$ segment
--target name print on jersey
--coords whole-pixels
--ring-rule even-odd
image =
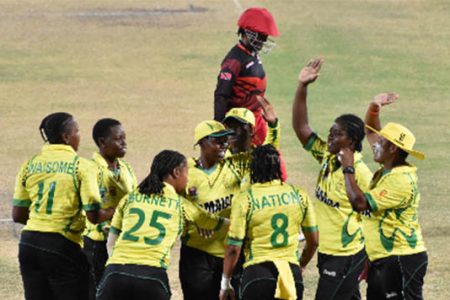
[[[133,193],[129,195],[128,200],[129,203],[135,202],[140,203],[144,203],[157,206],[171,208],[172,208],[174,205],[176,209],[178,209],[180,205],[180,200],[152,194],[153,195],[149,196],[144,194],[135,193]]]
[[[204,203],[199,206],[201,206],[206,210],[211,213],[217,213],[215,212],[221,211],[231,206],[233,196],[235,195],[231,194],[230,195],[223,197],[207,202]]]
[[[256,209],[264,209],[265,207],[269,207],[284,206],[289,205],[293,203],[295,203],[300,204],[301,200],[298,194],[294,192],[286,193],[287,192],[280,194],[278,194],[266,195],[260,198],[256,198],[252,197],[251,200],[252,206]]]
[[[327,194],[323,190],[322,191],[318,185],[315,191],[316,197],[319,201],[320,201],[329,206],[339,209],[340,205],[339,206],[339,202],[335,202],[327,197]]]
[[[65,161],[49,161],[47,162],[32,162],[28,165],[27,172],[29,175],[39,173],[64,173],[72,175],[74,174],[75,167],[76,161],[70,163]]]

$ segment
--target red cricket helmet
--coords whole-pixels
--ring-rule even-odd
[[[247,29],[255,32],[276,37],[280,35],[274,19],[270,12],[267,9],[259,7],[253,7],[244,11],[241,15],[237,23],[237,25],[241,28]]]

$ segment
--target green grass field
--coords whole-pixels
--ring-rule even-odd
[[[69,111],[80,122],[82,138],[79,154],[89,158],[95,147],[90,135],[92,126],[97,119],[108,116],[121,120],[127,131],[129,153],[126,158],[133,166],[140,180],[146,174],[153,156],[164,148],[177,149],[188,155],[195,155],[193,148],[193,128],[198,122],[212,117],[213,95],[219,65],[224,55],[237,40],[235,23],[239,14],[234,1],[191,0],[149,1],[96,0],[92,1],[25,1],[3,0],[0,4],[0,123],[2,129],[0,183],[0,220],[9,218],[15,176],[22,162],[40,149],[42,142],[37,129],[42,118],[50,112]],[[404,123],[416,134],[418,149],[427,153],[426,161],[409,160],[418,166],[422,196],[420,218],[430,260],[425,286],[426,299],[450,299],[450,293],[445,285],[450,279],[450,257],[446,254],[450,245],[450,217],[447,197],[450,192],[449,161],[446,154],[449,145],[450,128],[447,118],[450,106],[450,5],[447,0],[385,0],[303,1],[283,0],[271,1],[241,0],[242,7],[267,6],[275,17],[282,35],[277,40],[278,47],[263,59],[268,77],[267,97],[274,105],[282,123],[282,150],[286,160],[290,181],[313,191],[318,166],[301,148],[291,128],[291,106],[299,70],[312,57],[323,54],[325,61],[320,78],[310,89],[310,123],[324,136],[335,117],[347,112],[362,116],[372,96],[383,91],[396,91],[401,97],[398,103],[384,110],[382,120]],[[1,221],[0,229],[0,299],[23,299],[23,293],[17,260],[17,242],[11,222]],[[305,276],[305,299],[312,299],[317,279],[314,259]],[[177,276],[178,252],[174,248],[170,276],[174,299],[182,299]],[[371,153],[365,149],[366,160],[371,161]],[[189,2],[196,8],[189,12]]]

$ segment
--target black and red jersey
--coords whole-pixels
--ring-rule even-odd
[[[261,109],[255,95],[263,96],[266,89],[266,78],[262,63],[257,53],[249,51],[240,43],[239,43],[231,49],[222,62],[221,66],[221,70],[218,76],[217,86],[215,92],[214,119],[220,121],[225,117],[225,113],[230,109],[236,107],[244,107],[254,112],[255,116],[260,115]]]

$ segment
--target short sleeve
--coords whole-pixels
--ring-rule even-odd
[[[180,197],[182,202],[183,211],[185,220],[194,223],[199,227],[205,229],[219,230],[223,223],[223,219],[219,217],[208,212],[197,204],[192,202],[188,200],[183,197]]]
[[[328,147],[326,141],[325,141],[319,136],[315,133],[312,133],[308,141],[304,147],[305,150],[311,153],[311,155],[321,164],[324,158],[328,153]]]
[[[79,160],[78,171],[79,189],[83,210],[88,211],[95,211],[100,209],[100,203],[101,199],[98,182],[98,171],[96,166],[93,162],[80,158]]]
[[[219,96],[227,98],[231,97],[233,92],[233,88],[235,81],[239,74],[241,70],[241,65],[240,61],[236,59],[226,58],[222,63],[220,72],[217,78],[217,84],[215,92],[215,96],[217,97]]]
[[[29,207],[31,204],[31,200],[27,190],[26,189],[26,175],[29,162],[30,161],[26,161],[21,167],[21,168],[16,178],[14,195],[13,198],[13,206],[22,207]]]
[[[364,194],[369,203],[371,210],[375,212],[393,208],[406,207],[412,198],[415,187],[414,183],[412,179],[403,174],[389,174],[380,180],[380,183]]]
[[[233,200],[231,209],[230,224],[227,241],[228,245],[238,246],[242,246],[243,241],[245,237],[246,227],[246,221],[249,208],[248,192],[242,190],[234,200]]]
[[[303,212],[304,212],[303,220],[301,224],[302,230],[304,232],[314,232],[318,231],[318,227],[315,214],[314,207],[309,197],[306,193],[300,193],[300,194],[304,208]]]
[[[264,141],[264,145],[270,144],[275,147],[273,148],[279,149],[280,141],[280,137],[281,131],[280,122],[278,119],[275,124],[271,126],[269,124],[268,127],[268,131],[266,137]]]

